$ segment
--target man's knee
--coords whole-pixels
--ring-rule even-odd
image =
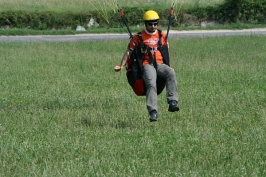
[[[168,76],[171,78],[175,78],[176,76],[176,74],[174,70],[172,69],[170,69],[168,73]]]

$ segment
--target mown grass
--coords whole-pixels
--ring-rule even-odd
[[[175,2],[175,14],[183,10],[183,8],[199,7],[214,6],[220,4],[224,2],[224,0],[188,0],[172,1],[168,0],[166,1],[152,0],[154,1],[147,0],[143,1],[139,0],[134,1],[134,2],[122,0],[121,1],[113,0],[112,1],[102,0],[98,1],[94,0],[82,0],[78,1],[68,0],[61,1],[49,0],[44,1],[26,0],[10,0],[8,1],[0,0],[1,11],[18,11],[20,10],[29,12],[36,11],[53,11],[57,12],[61,11],[66,12],[70,11],[74,12],[91,11],[96,11],[100,12],[102,18],[108,21],[109,19],[107,12],[112,10],[117,11],[117,3],[123,7],[134,7],[138,6],[145,7],[152,9],[157,9],[157,7],[165,7],[166,9],[170,8],[173,2]],[[70,34],[93,33],[123,33],[127,32],[126,27],[120,28],[108,28],[108,26],[101,28],[89,28],[85,31],[76,31],[75,29],[69,30],[70,29],[46,30],[37,30],[18,28],[9,28],[9,25],[3,25],[6,22],[2,22],[2,26],[0,21],[1,30],[0,28],[0,35],[10,36],[11,35],[65,35]],[[218,29],[240,29],[261,28],[265,28],[265,24],[249,24],[237,23],[235,24],[229,24],[210,26],[205,27],[197,26],[188,26],[184,25],[172,26],[171,29],[176,30],[192,30],[199,29],[203,30]],[[139,28],[135,26],[131,26],[130,29],[134,32],[138,32]],[[168,27],[164,26],[162,28],[166,29]]]
[[[226,36],[222,37],[191,38],[178,40],[170,39],[170,49],[172,64],[177,74],[181,111],[177,113],[169,113],[164,94],[159,95],[159,121],[155,123],[150,123],[145,104],[145,98],[135,96],[126,81],[125,72],[115,73],[112,68],[119,63],[128,41],[75,42],[53,43],[0,43],[0,77],[1,81],[0,90],[0,135],[0,176],[235,176],[265,176],[266,172],[265,137],[266,125],[266,71],[265,36]]]
[[[212,6],[223,2],[223,0],[178,0],[180,1],[170,0],[163,1],[155,0],[144,0],[146,1],[140,0],[131,1],[121,0],[80,0],[79,1],[69,0],[60,1],[52,0],[38,1],[34,0],[0,0],[1,11],[5,10],[11,10],[42,11],[82,11],[95,10],[95,6],[99,10],[112,10],[117,9],[117,3],[123,7],[128,6],[126,7],[139,6],[146,6],[151,8],[159,5],[160,6],[170,7],[174,1],[178,7],[178,5],[184,5],[188,7],[197,6],[201,7],[206,6]]]

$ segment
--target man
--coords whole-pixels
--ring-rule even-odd
[[[132,40],[129,42],[128,47],[122,59],[120,66],[115,66],[115,71],[120,71],[126,64],[130,57],[132,53],[136,48],[136,47],[144,44],[147,51],[143,52],[142,69],[143,73],[142,76],[144,80],[146,87],[146,103],[147,107],[150,117],[150,121],[153,122],[158,120],[157,90],[156,82],[157,76],[162,78],[165,80],[167,101],[169,105],[168,111],[172,112],[179,111],[178,98],[176,77],[175,73],[173,69],[169,67],[168,41],[164,32],[157,30],[159,19],[159,15],[154,10],[149,10],[143,15],[143,19],[146,28],[138,35],[134,35]],[[167,51],[167,57],[163,57],[163,53],[160,49],[160,45],[166,45]]]

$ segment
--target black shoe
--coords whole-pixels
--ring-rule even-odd
[[[152,110],[149,114],[150,114],[150,122],[154,122],[158,120],[157,111],[156,110]]]
[[[171,112],[179,111],[179,106],[177,102],[178,101],[173,100],[169,102],[169,106],[168,111]]]

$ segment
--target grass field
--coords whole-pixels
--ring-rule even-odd
[[[195,6],[195,5],[200,6],[211,6],[223,2],[223,0],[167,0],[163,1],[155,0],[137,0],[133,1],[121,0],[81,0],[77,1],[71,0],[63,0],[59,1],[53,0],[38,1],[34,0],[0,0],[1,11],[8,10],[19,10],[36,11],[34,10],[41,11],[74,11],[95,10],[93,5],[97,7],[97,9],[101,10],[110,9],[117,9],[117,4],[119,4],[123,7],[128,6],[146,6],[151,7],[158,6],[165,6],[166,8],[171,7],[172,3],[176,2],[176,5]]]
[[[266,36],[232,36],[230,37],[191,38],[176,40],[171,38],[170,45],[172,64],[177,74],[181,111],[177,113],[169,113],[164,94],[159,95],[159,121],[155,123],[150,123],[145,104],[145,98],[135,96],[126,81],[125,72],[115,73],[112,68],[119,63],[128,41],[110,41],[65,43],[0,43],[0,77],[1,81],[0,90],[0,176],[144,176],[230,176],[234,177],[247,176],[266,176],[265,136],[266,132],[266,49]]]

